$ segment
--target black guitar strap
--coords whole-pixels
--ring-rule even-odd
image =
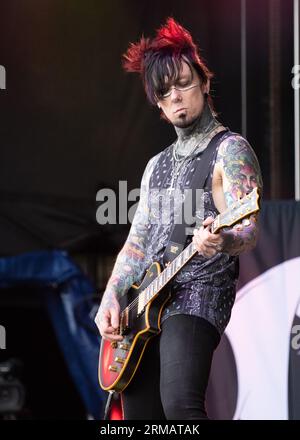
[[[227,128],[216,134],[211,140],[206,148],[197,156],[201,160],[195,160],[196,165],[190,186],[192,197],[192,214],[195,219],[197,203],[196,190],[205,188],[205,184],[209,174],[216,149],[219,143],[225,134],[230,135],[233,133]],[[191,224],[187,224],[184,215],[181,223],[175,223],[171,232],[169,240],[163,255],[163,262],[165,265],[170,262],[184,249],[187,236],[186,231],[191,228]],[[183,213],[183,209],[180,211]]]

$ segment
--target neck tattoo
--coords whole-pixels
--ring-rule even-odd
[[[206,147],[208,143],[204,141],[219,127],[223,125],[215,119],[207,102],[206,103],[201,116],[189,126],[185,128],[174,127],[178,136],[177,140],[174,145],[172,151],[172,158],[173,162],[170,186],[168,190],[170,192],[175,189],[175,183],[184,165],[196,154],[200,154]]]

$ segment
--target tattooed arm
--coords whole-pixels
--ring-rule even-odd
[[[140,199],[126,242],[118,255],[111,275],[108,281],[95,321],[99,329],[101,335],[105,338],[111,340],[121,340],[122,336],[113,334],[119,325],[119,315],[120,311],[118,299],[125,294],[132,284],[140,280],[146,268],[144,262],[146,242],[149,228],[149,180],[158,155],[149,161],[144,172],[141,183]]]
[[[253,188],[258,187],[261,195],[262,189],[262,179],[259,164],[256,156],[253,150],[249,144],[243,137],[239,136],[231,136],[221,143],[218,153],[216,164],[221,170],[223,190],[227,207],[228,207],[235,201],[253,190]],[[258,232],[258,213],[250,215],[249,220],[245,220],[232,228],[224,229],[221,233],[223,240],[222,250],[232,255],[238,255],[245,251],[251,250],[255,246]]]

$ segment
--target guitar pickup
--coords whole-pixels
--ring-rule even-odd
[[[144,291],[139,295],[138,299],[137,316],[140,316],[143,312],[146,304],[145,297],[146,291]]]

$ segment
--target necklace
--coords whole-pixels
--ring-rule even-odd
[[[201,140],[197,142],[196,143],[191,152],[186,153],[185,155],[181,155],[181,157],[180,158],[177,151],[176,150],[176,146],[178,149],[178,138],[173,148],[172,155],[173,161],[173,165],[171,173],[171,181],[170,186],[167,191],[170,193],[175,189],[174,185],[181,170],[181,169],[186,162],[187,159],[192,157],[193,154],[199,146],[199,144],[203,142],[217,127],[223,125],[219,123],[218,124],[208,131],[205,136],[203,136]]]

